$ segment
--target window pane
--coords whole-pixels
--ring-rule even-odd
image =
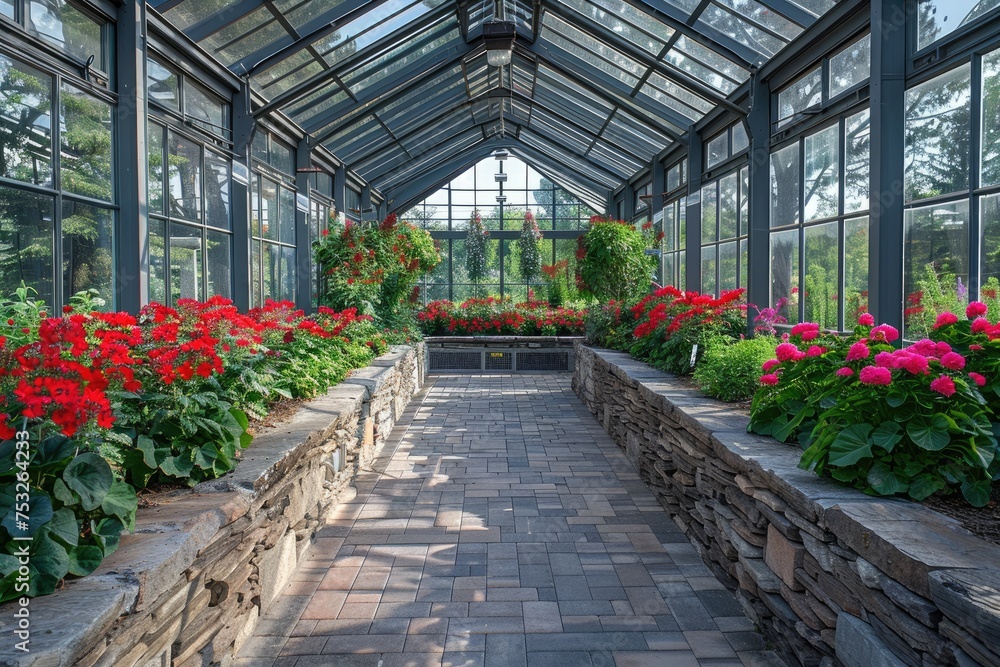
[[[179,83],[178,76],[151,57],[146,60],[147,70],[147,97],[150,102],[154,102],[168,108],[179,111]]]
[[[279,231],[278,238],[280,242],[294,245],[296,241],[295,236],[296,197],[294,192],[286,188],[279,188],[279,194],[280,198],[279,207]]]
[[[825,224],[806,227],[804,231],[805,255],[804,280],[805,284],[803,292],[805,321],[818,323],[821,328],[837,329],[839,321],[839,274],[838,265],[839,245],[838,222],[830,222]]]
[[[223,229],[231,229],[230,210],[230,182],[231,168],[228,160],[210,151],[206,151],[205,216],[205,224]]]
[[[113,240],[114,214],[111,210],[64,200],[61,224],[62,228],[64,295],[66,300],[78,292],[95,288],[106,301],[106,308],[111,309],[114,303],[114,247]]]
[[[251,241],[251,287],[252,307],[259,307],[263,305],[262,296],[261,242],[257,241]]]
[[[1000,278],[1000,195],[991,195],[980,200],[981,204],[982,245],[981,274],[981,284],[984,288],[991,282],[996,283]],[[991,289],[996,289],[995,285],[990,285]]]
[[[281,256],[280,292],[282,300],[294,301],[296,298],[296,252],[295,248],[281,247]]]
[[[968,283],[968,228],[969,208],[968,199],[957,202],[908,210],[904,214],[904,254],[905,334],[908,338],[923,337],[934,323],[935,315],[944,310],[960,312],[967,302],[965,287]]]
[[[749,141],[745,127],[741,121],[732,127],[732,152],[734,155],[748,148],[749,146]]]
[[[104,63],[101,34],[102,26],[63,0],[32,0],[27,8],[26,25],[28,31],[50,42],[81,61],[86,62],[91,55],[95,56],[94,67],[99,70],[104,70]]]
[[[866,216],[845,221],[844,251],[845,315],[844,328],[849,330],[857,325],[859,316],[868,311],[869,269],[869,218]]]
[[[738,250],[738,246],[737,242],[719,244],[719,294],[723,291],[736,289],[738,285],[738,268],[737,264]]]
[[[713,243],[718,239],[717,221],[718,212],[717,205],[717,199],[718,185],[717,182],[702,188],[701,193],[701,218],[702,222],[701,227],[702,231],[701,238],[701,244]]]
[[[231,236],[225,233],[208,230],[207,235],[207,257],[206,261],[208,284],[208,296],[218,295],[230,298],[232,294],[232,287],[231,268],[232,264],[231,241]]]
[[[978,18],[1000,5],[999,0],[918,0],[917,7],[917,46],[918,50],[947,35],[965,24]]]
[[[150,259],[148,284],[150,302],[166,303],[166,269],[165,265],[166,243],[164,232],[165,222],[161,220],[151,219],[149,223],[148,233],[149,243],[149,255]]]
[[[817,67],[783,90],[778,93],[778,113],[779,125],[784,124],[780,121],[788,119],[810,107],[820,103],[822,99],[822,76],[821,67]]]
[[[271,166],[285,174],[291,175],[295,173],[293,165],[293,152],[291,148],[277,141],[272,139],[270,154],[270,162]]]
[[[738,230],[738,219],[737,184],[738,174],[734,172],[719,181],[719,214],[720,234],[719,238],[723,240],[736,238]]]
[[[804,215],[806,221],[835,216],[838,214],[839,194],[839,164],[838,160],[839,148],[839,126],[835,125],[805,138],[805,192]]]
[[[13,19],[14,17],[14,7],[13,0],[0,0],[0,15],[5,16],[8,18]]]
[[[968,188],[970,137],[970,65],[964,65],[907,91],[905,99],[906,112],[905,137],[905,168],[904,183],[907,201],[962,191]]]
[[[716,294],[717,283],[716,276],[716,252],[717,246],[713,245],[711,246],[703,247],[701,251],[701,292],[711,294]]]
[[[830,87],[829,96],[834,97],[871,77],[870,76],[871,39],[869,34],[846,48],[831,58],[830,63]]]
[[[845,119],[845,185],[844,213],[869,209],[870,168],[870,114],[867,109]]]
[[[982,57],[982,67],[983,89],[982,94],[983,114],[982,125],[983,129],[982,140],[981,183],[984,186],[1000,184],[1000,50],[996,50]]]
[[[277,240],[278,236],[278,185],[267,179],[261,178],[260,183],[261,192],[259,218],[262,238]]]
[[[785,231],[772,233],[770,240],[771,303],[777,310],[779,314],[787,319],[789,323],[798,323],[799,263],[799,231],[794,229]]]
[[[163,137],[164,127],[149,122],[147,140],[148,172],[148,204],[150,214],[163,214]]]
[[[10,188],[0,187],[0,293],[10,294],[24,282],[38,291],[37,299],[53,304],[53,263],[54,207],[53,198]]]
[[[724,133],[709,141],[707,148],[707,166],[710,168],[723,161],[729,157],[729,140],[728,133]]]
[[[772,154],[770,162],[770,227],[777,227],[798,224],[800,219],[799,215],[800,195],[800,173],[799,146],[797,142]]]
[[[184,91],[185,95],[185,113],[197,125],[212,133],[224,136],[226,123],[226,105],[209,93],[194,85],[186,82]]]
[[[64,84],[61,89],[60,104],[60,166],[61,186],[64,191],[112,202],[112,153],[111,106],[71,86]]]
[[[25,182],[43,185],[52,185],[51,151],[51,77],[37,70],[4,58],[0,56],[0,152],[0,176]]]
[[[739,235],[744,236],[748,234],[749,219],[748,218],[749,196],[748,167],[744,167],[740,171],[739,215]]]
[[[177,299],[203,299],[202,286],[202,233],[201,229],[174,223],[170,223],[169,249],[170,271],[170,290],[171,302],[175,303]]]
[[[201,145],[173,132],[168,131],[168,172],[169,216],[195,221],[201,219]]]
[[[745,238],[739,241],[740,255],[740,281],[739,286],[744,287],[748,286],[748,242]]]

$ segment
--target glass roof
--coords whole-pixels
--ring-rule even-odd
[[[609,191],[646,165],[747,80],[751,66],[763,64],[835,4],[831,0],[338,0],[152,0],[151,5],[237,75],[248,76],[263,113],[278,108],[391,200],[396,190],[410,197],[434,190],[446,178],[494,146],[508,148],[569,184],[592,202],[603,202]],[[512,64],[502,69],[488,66],[482,41],[483,23],[500,18],[514,21],[517,33]]]

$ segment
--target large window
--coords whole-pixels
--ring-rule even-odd
[[[37,290],[39,298],[57,307],[81,290],[96,289],[112,308],[115,295],[115,248],[113,238],[115,207],[113,152],[112,97],[84,80],[58,79],[54,74],[0,54],[0,292],[9,293],[23,282]]]
[[[701,193],[701,291],[718,295],[722,292],[746,285],[747,280],[748,186],[749,167],[744,167],[702,187]]]
[[[917,0],[917,50],[921,49],[988,14],[1000,5],[997,0]]]
[[[297,199],[294,187],[294,152],[291,146],[262,130],[256,134],[253,145],[254,170],[251,176],[251,257],[252,301],[254,305],[262,305],[266,299],[296,301],[296,245],[295,224]]]
[[[149,299],[170,304],[185,298],[203,300],[212,295],[232,296],[232,262],[231,163],[226,144],[228,106],[185,77],[179,75],[154,58],[149,58],[147,64],[150,117],[147,128],[149,227]]]

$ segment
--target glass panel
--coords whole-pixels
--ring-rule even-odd
[[[251,241],[251,275],[252,307],[259,307],[263,305],[262,292],[262,279],[263,281],[261,262],[261,257],[262,253],[261,249],[262,243],[258,241]]]
[[[771,303],[777,310],[779,314],[787,319],[789,323],[798,323],[799,267],[799,229],[771,233],[770,244]]]
[[[686,251],[682,251],[676,254],[678,258],[677,276],[678,278],[675,287],[681,290],[687,290],[686,273]]]
[[[185,82],[185,114],[197,125],[217,135],[225,136],[225,132],[227,113],[227,105],[195,85]]]
[[[295,227],[296,205],[296,197],[294,192],[286,188],[279,188],[279,229],[278,238],[281,243],[291,244],[295,245]]]
[[[800,174],[799,143],[793,144],[772,154],[770,162],[770,227],[777,227],[798,224],[800,219],[799,214],[800,196],[801,192],[800,183]]]
[[[281,264],[282,254],[282,247],[271,243],[262,243],[262,296],[264,300],[271,299],[278,301],[283,300],[282,289],[282,268]]]
[[[699,79],[726,94],[732,92],[737,86],[748,78],[749,72],[735,63],[699,43],[689,39],[685,36],[681,36],[677,40],[674,47],[665,55],[665,60],[679,69]]]
[[[168,148],[168,167],[167,184],[169,199],[169,216],[196,221],[201,218],[201,145],[169,130],[167,134]]]
[[[66,300],[77,293],[89,289],[96,289],[106,301],[108,310],[113,308],[115,295],[114,246],[113,242],[114,212],[109,210],[64,199],[61,224],[62,230],[62,240],[64,295]]]
[[[991,195],[980,199],[980,209],[982,233],[981,284],[981,290],[990,289],[994,291],[993,299],[998,296],[995,292],[1000,285],[997,281],[1000,281],[1000,195]]]
[[[99,70],[104,70],[104,64],[101,33],[103,26],[63,0],[31,0],[28,5],[25,20],[28,31],[50,42],[81,61],[86,62],[90,56],[95,56],[94,67]]]
[[[921,49],[949,34],[965,24],[975,20],[991,11],[1000,4],[997,0],[917,0],[917,50]]]
[[[870,168],[870,115],[868,109],[845,119],[845,189],[844,213],[869,209]]]
[[[674,32],[662,23],[634,9],[630,5],[622,4],[612,6],[613,3],[597,1],[601,6],[582,0],[563,0],[562,4],[569,6],[599,25],[607,27],[633,44],[652,54],[658,54],[663,47],[666,39],[669,39],[669,33],[663,41],[654,38],[636,29],[634,22],[637,14],[644,25],[649,27],[660,26],[659,32]],[[631,10],[633,23],[628,23],[622,20],[623,7]]]
[[[170,264],[170,291],[171,303],[181,298],[202,300],[204,296],[202,289],[203,254],[202,233],[201,229],[170,222],[169,254]]]
[[[277,240],[278,236],[278,186],[273,182],[267,179],[260,179],[261,193],[259,217],[260,221],[262,238]]]
[[[719,182],[719,211],[720,239],[725,240],[735,238],[738,232],[738,211],[737,190],[738,174],[734,172],[723,178]]]
[[[740,281],[739,286],[744,287],[748,287],[748,240],[745,238],[739,241],[739,245]]]
[[[634,87],[645,70],[641,65],[623,54],[594,39],[550,13],[545,13],[543,20],[542,38],[585,63],[623,82],[630,88]]]
[[[231,236],[226,233],[208,230],[207,235],[207,252],[206,265],[208,285],[208,292],[207,296],[218,295],[231,298],[232,294],[232,284],[231,269],[232,265]]]
[[[710,34],[712,30],[717,30],[755,51],[762,56],[770,57],[783,48],[786,42],[740,18],[737,14],[723,9],[717,5],[709,5],[695,25],[696,29]],[[798,34],[802,29],[796,28],[782,32],[790,39]],[[734,4],[738,1],[743,4],[744,0],[728,0],[730,4]],[[782,19],[775,14],[777,21]]]
[[[779,126],[783,125],[785,121],[811,107],[822,102],[822,67],[817,67],[778,93],[778,114]]]
[[[740,171],[739,217],[739,235],[744,236],[748,234],[749,222],[748,214],[749,204],[749,194],[748,167],[744,167]]]
[[[163,214],[163,138],[164,128],[151,122],[148,125],[147,144],[148,166],[148,204],[150,214]]]
[[[166,249],[166,244],[164,232],[165,221],[156,219],[150,219],[148,228],[149,250],[150,259],[148,284],[150,302],[167,303],[166,288],[166,269],[165,265]]]
[[[968,186],[971,118],[970,120],[970,66],[966,64],[907,91],[905,98],[906,113],[905,132],[905,160],[904,187],[907,201],[967,190]]]
[[[837,329],[839,321],[839,271],[838,267],[839,245],[838,222],[825,223],[804,228],[805,257],[804,276],[804,321],[817,323],[824,329]]]
[[[61,186],[64,191],[112,202],[112,153],[111,106],[71,86],[63,84],[60,99],[61,146],[60,163]]]
[[[225,65],[229,66],[262,48],[270,45],[289,35],[274,18],[272,13],[264,6],[211,34],[199,43],[214,55]]]
[[[257,131],[254,136],[251,147],[252,151],[251,156],[255,159],[268,164],[269,158],[269,150],[268,146],[269,142],[269,137],[267,133],[263,131]]]
[[[680,163],[669,169],[667,173],[667,191],[670,192],[682,185],[681,176]]]
[[[969,247],[968,242],[969,205],[968,200],[954,202],[904,211],[904,292],[906,296],[904,318],[905,337],[924,337],[940,311],[947,309],[957,313],[964,309],[967,298]]]
[[[729,137],[727,131],[708,141],[707,150],[707,166],[710,168],[723,161],[729,157]]]
[[[866,80],[870,77],[871,41],[870,33],[852,44],[830,59],[830,85],[829,96],[832,98]]]
[[[0,56],[0,152],[0,176],[26,182],[49,186],[52,182],[51,151],[51,77],[42,72]]]
[[[147,58],[146,64],[147,72],[147,97],[150,102],[154,102],[168,108],[179,111],[179,79],[177,75],[153,58]]]
[[[718,237],[717,221],[718,211],[717,197],[718,187],[718,183],[716,182],[710,185],[703,187],[701,191],[701,244],[714,243]]]
[[[744,124],[740,122],[732,126],[732,153],[735,155],[749,147],[749,141]]]
[[[287,175],[295,175],[293,155],[293,149],[289,146],[272,139],[270,149],[270,158],[269,165]]]
[[[738,246],[737,242],[724,243],[719,245],[719,286],[718,284],[719,293],[726,290],[732,290],[738,288]]]
[[[7,187],[0,187],[0,293],[10,294],[24,282],[38,290],[37,299],[53,304],[53,268],[54,207],[53,198]]]
[[[986,186],[1000,184],[1000,50],[996,50],[982,57],[982,77],[983,81],[982,100],[982,148],[981,171],[981,185]]]
[[[711,294],[716,294],[717,285],[716,268],[716,259],[717,245],[703,247],[701,251],[701,292]]]
[[[14,7],[13,0],[0,0],[0,15],[1,15],[13,20],[14,16]]]
[[[804,215],[806,221],[836,216],[839,208],[839,125],[835,125],[806,137],[804,142],[805,178]]]
[[[869,269],[869,218],[866,216],[845,221],[845,234],[844,243],[845,251],[844,266],[845,300],[844,307],[845,315],[844,328],[849,330],[857,325],[859,316],[868,311]]]
[[[205,215],[205,225],[231,230],[230,205],[230,182],[231,168],[229,160],[210,151],[206,151]]]

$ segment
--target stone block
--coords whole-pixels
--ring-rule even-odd
[[[836,630],[836,656],[845,667],[907,667],[876,634],[869,624],[856,617],[846,613],[838,614]]]
[[[778,577],[786,586],[795,591],[802,591],[802,586],[795,578],[795,569],[803,566],[803,558],[806,552],[802,543],[789,541],[774,525],[768,525],[767,541],[764,551],[764,562]]]
[[[279,539],[273,548],[265,551],[261,554],[258,565],[261,589],[261,597],[260,606],[262,611],[266,612],[270,604],[290,580],[297,564],[296,559],[296,542],[294,533],[286,532],[284,536]]]
[[[953,622],[987,645],[1000,648],[1000,570],[990,569],[976,569],[974,570],[941,570],[931,573],[929,580],[931,598],[945,615]]]

